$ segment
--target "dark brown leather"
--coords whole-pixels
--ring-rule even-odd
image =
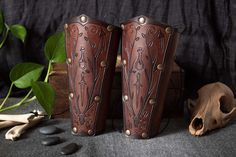
[[[175,51],[178,34],[175,29],[167,25],[156,22],[144,16],[139,16],[127,21],[121,25],[123,30],[122,39],[122,64],[123,62],[122,79],[123,88],[122,95],[123,103],[124,125],[124,130],[127,136],[130,136],[134,138],[149,138],[155,136],[158,132],[160,125],[164,102],[172,67],[174,50]]]
[[[81,15],[72,19],[69,23],[65,24],[66,42],[67,58],[69,82],[69,89],[70,93],[69,96],[72,126],[72,130],[73,134],[84,135],[94,135],[102,132],[105,128],[105,121],[108,110],[108,106],[113,76],[115,71],[115,65],[119,40],[120,34],[121,33],[119,28],[97,20],[94,20],[85,15]]]
[[[49,82],[52,86],[56,92],[56,95],[54,107],[52,118],[69,118],[69,107],[68,92],[69,94],[68,87],[68,82],[67,69],[67,65],[64,63],[54,63],[52,66],[52,70],[49,77]]]

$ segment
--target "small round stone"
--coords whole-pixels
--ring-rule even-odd
[[[89,129],[91,130],[88,130],[88,134],[91,135],[93,135],[93,130]]]
[[[80,19],[81,22],[85,23],[87,21],[87,17],[85,16],[81,16]]]
[[[146,20],[145,19],[144,17],[141,17],[137,20],[142,24],[144,24]]]
[[[58,128],[54,126],[44,126],[46,127],[41,127],[39,130],[40,133],[45,135],[49,135],[54,134],[59,132],[59,128]]]
[[[55,145],[60,143],[60,137],[56,136],[54,137],[48,137],[44,138],[41,142],[42,145],[48,146]]]
[[[130,136],[131,134],[130,130],[126,130],[125,133],[126,135]]]
[[[71,143],[61,148],[61,152],[60,153],[64,155],[67,155],[75,153],[79,148],[79,146],[75,143]]]

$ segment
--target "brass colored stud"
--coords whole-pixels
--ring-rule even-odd
[[[108,25],[107,28],[108,31],[112,31],[113,30],[113,26],[112,25]]]
[[[97,103],[98,102],[101,100],[101,97],[99,96],[95,96],[94,99]]]
[[[81,16],[80,19],[81,22],[83,23],[87,22],[87,17],[85,16]]]
[[[166,27],[165,32],[169,34],[173,31],[172,30],[171,27]]]
[[[64,27],[64,29],[67,29],[68,28],[68,24],[65,24]]]
[[[124,26],[125,25],[121,24],[121,29],[124,30]]]
[[[101,61],[100,66],[102,67],[106,67],[107,64],[106,61]]]
[[[71,58],[67,58],[67,61],[66,59],[67,64],[71,64],[72,61]]]
[[[127,136],[130,136],[131,134],[130,130],[126,130],[125,133]]]
[[[124,102],[128,100],[128,95],[124,95],[123,98],[123,100]]]
[[[88,129],[88,134],[91,135],[93,135],[93,131],[90,129],[89,131]]]
[[[74,128],[72,129],[73,133],[77,133],[77,128],[76,127],[72,127]]]
[[[123,66],[125,66],[127,62],[126,61],[124,58],[122,61]]]
[[[74,95],[75,94],[71,93],[69,95],[69,99],[73,99]]]
[[[146,20],[144,17],[141,17],[138,19],[139,23],[144,24]]]
[[[157,67],[158,70],[162,71],[164,68],[162,64],[158,64]]]
[[[148,137],[147,133],[142,133],[142,138],[147,138]]]
[[[153,105],[156,104],[156,100],[154,99],[150,99],[149,102],[149,104]]]

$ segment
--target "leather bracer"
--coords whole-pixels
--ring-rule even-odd
[[[178,35],[175,29],[167,25],[156,22],[144,16],[139,16],[127,21],[121,25],[123,30],[122,39],[122,64],[123,62],[122,79],[123,89],[122,93],[124,121],[124,130],[126,135],[136,138],[149,138],[156,135],[160,126],[161,117],[166,93],[171,72],[171,69],[173,61],[173,55],[176,47],[176,43]]]
[[[66,43],[67,59],[69,83],[69,98],[72,126],[72,133],[80,135],[94,135],[102,132],[105,128],[105,121],[108,109],[108,106],[112,81],[115,70],[115,65],[119,40],[120,34],[120,30],[119,28],[97,20],[92,19],[85,15],[81,15],[74,18],[65,25]]]

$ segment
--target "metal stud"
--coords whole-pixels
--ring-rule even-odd
[[[99,102],[101,99],[101,97],[99,96],[95,96],[94,99],[94,101]]]
[[[73,99],[74,95],[75,94],[71,93],[69,95],[69,99]]]
[[[87,22],[87,17],[85,16],[81,16],[80,19],[81,22],[83,23]]]
[[[158,70],[162,71],[164,68],[162,64],[158,64],[157,67]]]
[[[100,66],[102,67],[106,67],[107,64],[106,61],[101,61]]]
[[[153,105],[156,104],[156,100],[154,99],[150,99],[149,102],[149,104]]]
[[[64,29],[67,29],[68,28],[68,24],[65,24],[64,27]]]
[[[125,25],[121,24],[121,29],[124,30],[124,26]]]
[[[130,130],[126,130],[125,133],[128,137],[129,136],[131,135],[131,131]]]
[[[67,64],[71,64],[72,61],[71,58],[67,58],[67,61],[66,59]]]
[[[73,133],[77,133],[77,128],[76,127],[72,127],[74,128],[72,129]]]
[[[127,62],[126,61],[124,58],[122,61],[123,66],[125,66]]]
[[[147,133],[143,132],[145,133],[142,133],[142,138],[147,138],[148,137]]]
[[[128,100],[128,95],[124,95],[123,98],[123,100],[124,102]]]
[[[91,135],[93,135],[93,130],[89,129],[91,130],[88,130],[88,134]]]
[[[138,19],[139,23],[144,24],[146,20],[144,17],[141,17]]]
[[[173,31],[172,30],[171,27],[166,27],[165,32],[169,34]]]
[[[112,25],[108,25],[107,28],[108,31],[112,31],[113,30],[113,26]]]

